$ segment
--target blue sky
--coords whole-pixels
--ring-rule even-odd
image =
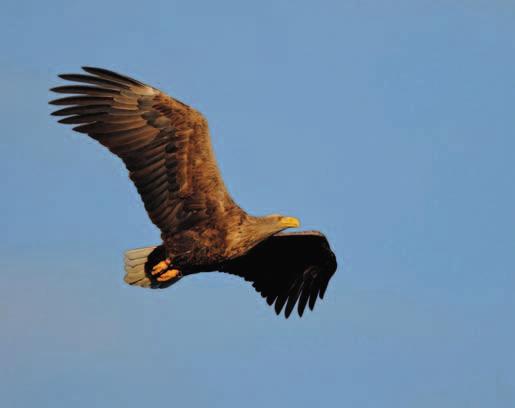
[[[92,0],[86,3],[63,1],[4,1],[0,18],[1,148],[2,198],[0,205],[2,283],[0,287],[0,405],[7,407],[135,407],[163,404],[193,407],[329,406],[413,408],[515,406],[514,298],[515,282],[515,5],[507,1],[322,1],[112,2]],[[207,116],[222,173],[235,199],[252,214],[278,212],[299,216],[305,228],[325,231],[341,264],[322,303],[302,318],[279,319],[245,281],[226,275],[194,275],[165,291],[149,291],[124,285],[122,254],[127,249],[159,243],[159,234],[147,217],[121,162],[96,143],[54,122],[47,104],[58,73],[77,71],[81,64],[106,67],[139,78],[198,108]]]

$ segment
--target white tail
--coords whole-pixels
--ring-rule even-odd
[[[126,276],[125,274],[124,281],[129,284],[144,287],[151,287],[152,283],[150,279],[146,276],[145,266],[148,260],[149,255],[158,247],[156,246],[150,246],[152,247],[147,247],[130,250],[125,252],[124,261]]]

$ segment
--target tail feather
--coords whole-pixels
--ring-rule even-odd
[[[135,285],[145,287],[150,287],[152,282],[147,276],[145,269],[145,265],[148,260],[148,256],[155,250],[156,246],[141,248],[130,250],[125,253],[124,260],[125,270],[126,274],[124,278],[125,282],[131,285]]]
[[[155,265],[167,258],[166,250],[163,245],[158,245],[130,250],[126,252],[124,258],[125,272],[124,281],[130,285],[133,285],[148,288],[165,288],[176,282],[177,278],[172,279],[169,281],[160,282],[155,279],[150,272]]]

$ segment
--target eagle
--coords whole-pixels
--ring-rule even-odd
[[[72,130],[88,135],[106,147],[123,161],[151,219],[161,232],[162,244],[126,251],[125,256],[125,282],[131,285],[154,289],[169,287],[187,275],[217,271],[236,275],[249,281],[278,315],[284,310],[284,316],[288,318],[297,304],[298,315],[302,316],[307,305],[312,311],[318,298],[322,299],[330,280],[337,268],[336,258],[325,236],[318,231],[282,232],[286,229],[301,226],[297,218],[275,214],[259,217],[248,214],[231,198],[218,169],[210,139],[208,123],[201,113],[184,103],[151,86],[127,76],[103,68],[82,67],[84,74],[59,74],[60,78],[74,84],[55,87],[50,90],[67,96],[48,102],[61,107],[51,115],[62,117],[58,123],[77,125]]]

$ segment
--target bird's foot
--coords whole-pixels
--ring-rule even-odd
[[[182,277],[182,273],[177,269],[173,268],[169,269],[171,262],[171,258],[167,258],[160,262],[153,267],[150,273],[157,278],[155,279],[159,282],[165,282],[173,279]]]
[[[160,262],[153,267],[151,271],[151,274],[155,276],[161,274],[167,270],[169,265],[171,264],[171,260],[170,258],[166,258],[166,259]]]
[[[169,281],[169,280],[182,277],[182,273],[177,269],[169,269],[157,277],[157,281],[162,282]]]

